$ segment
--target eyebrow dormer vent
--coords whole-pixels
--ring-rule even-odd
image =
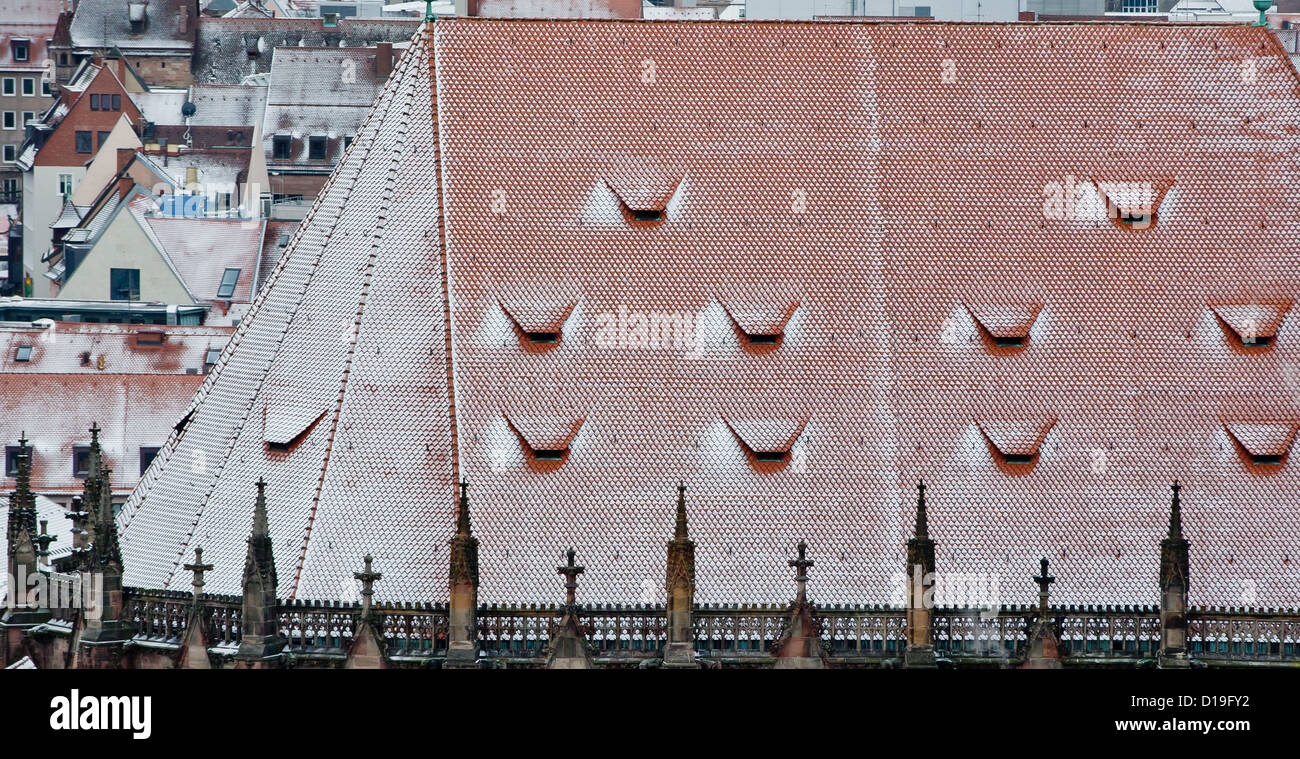
[[[545,470],[556,467],[568,458],[571,444],[585,421],[583,417],[560,415],[537,415],[504,414],[506,421],[519,438],[526,458],[531,465]]]
[[[616,197],[625,216],[629,221],[644,225],[657,223],[666,219],[669,205],[681,185],[682,177],[680,173],[664,169],[642,168],[613,169],[605,174],[604,181]]]
[[[1003,464],[1018,466],[1032,465],[1036,460],[1043,440],[1055,424],[1055,417],[1044,419],[1002,420],[987,420],[976,423],[988,444]]]
[[[1225,330],[1240,346],[1248,348],[1271,347],[1281,323],[1292,306],[1291,301],[1276,301],[1241,304],[1229,304],[1211,305],[1212,310]]]
[[[325,414],[326,409],[310,405],[291,402],[278,403],[273,400],[268,400],[263,407],[263,439],[269,452],[276,453],[287,453],[300,444]]]
[[[546,302],[517,300],[509,302],[501,298],[500,303],[503,310],[510,319],[521,344],[528,350],[546,350],[561,342],[563,327],[576,305],[576,300]]]
[[[793,446],[803,432],[807,422],[807,418],[782,418],[750,419],[728,418],[724,421],[742,446],[747,457],[752,463],[765,469],[778,468],[789,463]]]
[[[1135,229],[1144,229],[1153,225],[1157,219],[1158,211],[1172,182],[1163,179],[1149,180],[1124,180],[1096,179],[1095,185],[1099,195],[1103,201],[1108,217],[1120,225]]]
[[[799,304],[797,300],[764,302],[745,302],[734,300],[724,302],[724,307],[738,334],[745,344],[759,348],[766,348],[778,345],[783,341],[786,326]]]
[[[1037,319],[1042,307],[1038,304],[979,303],[967,302],[965,306],[979,328],[982,338],[992,346],[1006,348],[1018,348],[1027,345],[1032,327]]]
[[[1297,431],[1297,424],[1293,422],[1230,422],[1224,424],[1226,431],[1254,465],[1281,465],[1289,453]]]

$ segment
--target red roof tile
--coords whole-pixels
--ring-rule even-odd
[[[556,600],[555,560],[573,544],[587,567],[581,596],[588,601],[637,601],[645,580],[660,585],[677,481],[687,482],[699,601],[782,601],[793,591],[787,559],[799,538],[809,540],[813,597],[824,602],[887,602],[902,564],[918,477],[926,478],[940,571],[996,579],[1005,602],[1030,602],[1038,556],[1053,558],[1054,600],[1070,603],[1153,603],[1171,480],[1181,479],[1194,604],[1227,604],[1300,605],[1300,577],[1284,559],[1300,554],[1299,469],[1243,466],[1224,423],[1295,418],[1300,328],[1283,319],[1269,348],[1233,350],[1209,305],[1295,298],[1300,96],[1296,73],[1267,30],[1222,25],[609,23],[447,19],[416,38],[221,363],[197,397],[192,421],[133,495],[121,517],[128,583],[173,584],[193,540],[212,548],[215,592],[237,591],[256,478],[266,476],[283,595],[335,597],[368,550],[386,576],[376,591],[387,598],[445,599],[455,479],[470,479],[484,602]],[[1043,201],[1090,178],[1172,178],[1153,225],[1113,224],[1093,206],[1058,215]],[[281,383],[329,409],[289,455],[267,453],[255,416]],[[518,417],[571,414],[585,420],[562,463],[531,467],[502,412]],[[520,344],[502,304],[532,292],[540,306],[577,294],[561,343],[539,353]],[[753,467],[727,420],[807,420],[786,466]],[[1034,340],[1021,348],[989,350],[965,304],[1035,304]],[[799,303],[774,350],[752,351],[737,342],[727,308],[790,298]],[[601,329],[626,330],[623,314],[689,320],[699,343],[600,341]],[[631,168],[661,179],[628,183],[655,204],[678,178],[659,222],[628,220],[608,182]],[[1003,467],[988,439],[1010,452],[1036,450],[1033,466]],[[984,315],[996,328],[1022,329],[1028,312],[1006,321]]]

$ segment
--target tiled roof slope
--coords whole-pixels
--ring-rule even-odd
[[[1300,325],[1285,318],[1268,347],[1246,347],[1222,329],[1211,305],[1294,300],[1300,95],[1295,71],[1266,30],[1208,25],[661,23],[450,19],[418,37],[199,398],[191,421],[121,514],[129,584],[169,584],[195,539],[215,554],[214,591],[237,591],[255,479],[266,476],[283,595],[337,597],[364,552],[376,554],[383,598],[445,599],[453,481],[445,324],[451,333],[458,472],[470,480],[484,601],[556,601],[555,564],[571,544],[585,563],[582,600],[632,602],[661,589],[676,481],[686,481],[700,601],[783,601],[793,592],[787,558],[801,537],[810,543],[814,597],[824,602],[890,602],[913,515],[916,479],[925,477],[940,570],[998,581],[1003,602],[1030,602],[1038,556],[1053,558],[1053,599],[1069,603],[1153,603],[1171,480],[1181,479],[1194,604],[1300,605],[1300,481],[1293,464],[1257,465],[1233,443],[1226,425],[1285,424],[1300,415]],[[1149,229],[1108,219],[1096,183],[1168,185]],[[535,461],[510,421],[547,417],[576,427],[560,461]],[[530,344],[507,313],[565,312],[558,343]],[[970,314],[1022,313],[1024,345],[998,345]],[[777,343],[752,343],[731,314],[786,314]],[[643,348],[638,314],[695,328]],[[636,220],[639,204],[671,182],[660,221]],[[430,43],[436,51],[439,173],[430,114]],[[289,453],[267,451],[263,434],[302,430]],[[757,461],[759,438],[789,448],[785,462]],[[1043,203],[1056,182],[1076,201],[1061,215]],[[453,308],[443,311],[443,256]]]
[[[198,22],[193,69],[195,82],[199,84],[239,84],[245,76],[270,72],[274,49],[281,47],[368,47],[380,42],[406,42],[416,30],[419,24],[416,20],[340,18],[336,26],[325,27],[323,18],[213,18],[204,16]]]
[[[218,326],[169,326],[57,322],[48,328],[25,327],[12,323],[0,325],[0,372],[51,375],[67,373],[103,374],[182,374],[192,371],[202,374],[207,353],[212,348],[224,348],[234,328]],[[16,361],[15,356],[20,346],[28,346],[32,349],[27,361]],[[166,334],[161,345],[149,344],[159,333]]]
[[[33,449],[32,490],[49,495],[72,495],[81,493],[84,480],[74,477],[74,447],[90,444],[90,425],[97,423],[103,430],[100,437],[107,466],[111,467],[114,493],[125,494],[140,478],[140,447],[162,447],[203,378],[195,374],[92,374],[80,372],[51,374],[0,373],[0,438],[8,445],[15,445],[24,431]],[[13,490],[13,477],[0,478],[6,492]],[[52,531],[65,532],[65,524],[51,524]]]
[[[403,563],[431,577],[446,559],[438,498],[453,488],[445,335],[436,229],[429,222],[439,216],[434,161],[429,47],[421,37],[376,102],[358,140],[331,177],[237,331],[238,351],[229,348],[200,390],[184,433],[172,438],[144,487],[139,487],[120,514],[132,582],[158,587],[171,582],[192,539],[208,545],[223,588],[238,588],[244,542],[250,526],[252,482],[265,475],[282,595],[337,597],[356,560],[354,548],[362,542],[391,565]],[[263,438],[268,427],[282,430],[286,419],[305,420],[301,437],[288,453],[270,452]],[[370,314],[402,320],[394,329],[369,330]],[[408,499],[413,489],[428,487],[427,498]],[[322,463],[335,451],[348,451],[326,468]],[[396,592],[416,592],[409,577]]]

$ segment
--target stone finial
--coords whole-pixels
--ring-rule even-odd
[[[58,536],[48,533],[48,520],[40,520],[40,533],[37,539],[37,543],[38,547],[37,556],[41,566],[48,566],[49,563],[48,558],[50,554],[49,547],[50,543],[58,541]]]
[[[807,600],[806,587],[808,580],[807,569],[814,565],[814,561],[806,558],[807,544],[803,539],[797,544],[798,559],[788,560],[788,565],[796,568],[797,600],[801,604]]]
[[[1168,538],[1178,540],[1183,538],[1181,512],[1180,497],[1181,486],[1176,479],[1172,486],[1172,501],[1169,520]]]
[[[372,568],[373,557],[369,553],[363,557],[364,565],[364,571],[354,573],[354,578],[362,582],[362,617],[369,617],[371,613],[373,596],[374,592],[373,587],[374,582],[382,579],[382,573],[374,572]]]
[[[1040,573],[1032,578],[1040,587],[1040,612],[1046,613],[1048,599],[1050,592],[1049,588],[1051,584],[1055,582],[1056,578],[1049,574],[1049,560],[1045,557],[1040,558]]]
[[[557,572],[566,578],[565,586],[566,596],[565,606],[569,608],[576,606],[577,576],[585,572],[585,567],[575,564],[576,551],[571,547],[566,551],[567,565],[557,567]]]
[[[679,483],[677,504],[676,511],[676,520],[674,534],[674,539],[679,540],[683,540],[688,538],[688,527],[686,505],[685,497],[686,487],[683,483]]]
[[[192,584],[193,592],[193,605],[198,606],[202,590],[205,584],[204,577],[205,572],[210,571],[214,569],[214,565],[208,563],[204,563],[202,559],[203,549],[201,546],[196,546],[194,562],[183,566],[185,570],[192,572],[193,576]]]
[[[914,532],[914,537],[922,539],[928,538],[928,523],[925,496],[925,491],[926,487],[923,480],[918,480],[918,493],[916,517]]]
[[[259,538],[269,536],[269,530],[265,491],[266,481],[260,477],[256,484],[257,493],[255,501],[254,515],[252,529],[252,537]]]
[[[468,493],[467,495],[468,485],[467,480],[462,480],[460,484],[460,496],[459,505],[457,511],[457,537],[469,537],[471,534],[471,526]]]

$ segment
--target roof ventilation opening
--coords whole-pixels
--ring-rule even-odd
[[[779,471],[788,466],[793,458],[792,450],[806,426],[807,418],[765,419],[749,419],[727,418],[725,422],[740,444],[749,462],[757,471],[769,473]]]
[[[800,303],[796,300],[763,303],[745,302],[734,299],[723,299],[724,307],[730,318],[734,329],[742,346],[751,352],[762,353],[774,350],[783,343],[787,324]]]
[[[1280,326],[1292,306],[1292,301],[1274,301],[1239,304],[1228,304],[1212,305],[1211,308],[1234,347],[1245,349],[1266,348],[1272,346]]]
[[[532,299],[516,298],[507,299],[502,298],[498,300],[506,315],[510,318],[514,332],[521,346],[527,352],[537,352],[551,350],[563,341],[563,327],[576,305],[576,300],[571,300],[556,302],[538,302]]]
[[[552,471],[563,465],[570,457],[572,443],[585,421],[584,417],[565,416],[527,416],[505,414],[506,421],[519,438],[522,450],[529,468],[538,472]]]
[[[1037,304],[975,303],[969,302],[964,305],[978,327],[981,337],[987,348],[1017,349],[1026,347],[1029,343],[1031,330],[1041,311],[1041,305]]]
[[[550,344],[558,342],[560,333],[552,331],[545,331],[541,332],[524,332],[525,339],[530,343],[537,344]]]
[[[269,453],[283,454],[291,452],[307,437],[317,424],[326,415],[326,410],[292,403],[285,403],[282,407],[267,401],[263,408],[263,439]]]
[[[626,220],[635,226],[653,226],[666,220],[669,206],[682,183],[682,172],[664,169],[653,169],[642,166],[635,166],[622,170],[611,170],[604,178],[605,183],[617,198],[622,212]]]
[[[1007,474],[1018,475],[1027,473],[1037,462],[1042,442],[1055,424],[1056,418],[1003,421],[985,421],[976,423],[998,465]]]
[[[1138,230],[1149,228],[1156,223],[1159,208],[1171,183],[1165,180],[1143,181],[1118,181],[1096,180],[1095,185],[1099,195],[1105,204],[1107,216],[1121,227]]]
[[[1266,467],[1279,467],[1285,463],[1295,436],[1298,425],[1294,422],[1234,422],[1223,425],[1234,442],[1243,461],[1255,466]]]

